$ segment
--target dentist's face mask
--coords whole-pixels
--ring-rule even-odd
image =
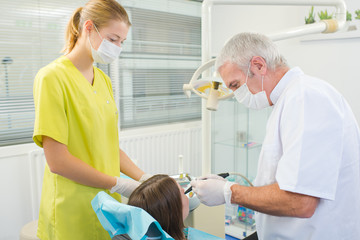
[[[91,43],[89,36],[88,37],[90,43],[92,54],[93,60],[98,63],[103,64],[107,64],[111,63],[117,58],[118,58],[122,50],[122,48],[112,43],[106,39],[101,36],[95,25],[94,26],[94,27],[97,32],[102,40],[101,44],[97,50],[94,49]]]
[[[249,63],[249,66],[247,72],[246,80],[245,84],[244,84],[234,91],[234,95],[238,102],[242,104],[246,107],[252,109],[261,109],[265,108],[269,106],[269,103],[265,92],[263,89],[263,75],[262,78],[262,91],[258,93],[254,94],[251,93],[247,86],[248,75],[249,75],[251,63]]]

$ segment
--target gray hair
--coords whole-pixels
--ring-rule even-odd
[[[255,56],[259,56],[263,58],[266,62],[268,66],[271,70],[275,70],[278,67],[283,66],[287,66],[286,60],[279,52],[276,45],[266,36],[261,34],[255,33],[241,33],[232,37],[225,45],[222,49],[220,53],[217,57],[215,65],[216,71],[227,62],[237,64],[241,70],[246,71],[248,67],[250,60]]]

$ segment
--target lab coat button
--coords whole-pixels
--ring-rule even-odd
[[[95,94],[98,92],[94,91],[94,95]]]
[[[107,104],[109,104],[109,101],[107,99]]]

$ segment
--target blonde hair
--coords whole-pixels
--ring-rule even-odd
[[[122,21],[130,27],[131,25],[129,18],[126,11],[119,3],[114,0],[89,0],[84,7],[80,7],[75,10],[67,25],[65,36],[65,45],[62,51],[63,53],[67,53],[71,52],[81,34],[82,30],[82,26],[85,21],[90,20],[95,24],[98,29],[102,28],[108,24],[110,20],[118,20]]]

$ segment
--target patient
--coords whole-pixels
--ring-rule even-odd
[[[186,239],[184,232],[184,224],[183,222],[188,215],[189,211],[189,200],[185,194],[183,188],[172,178],[167,175],[158,174],[150,178],[144,182],[138,187],[136,188],[129,198],[128,203],[130,205],[142,208],[158,221],[164,230],[176,240],[181,240]]]

